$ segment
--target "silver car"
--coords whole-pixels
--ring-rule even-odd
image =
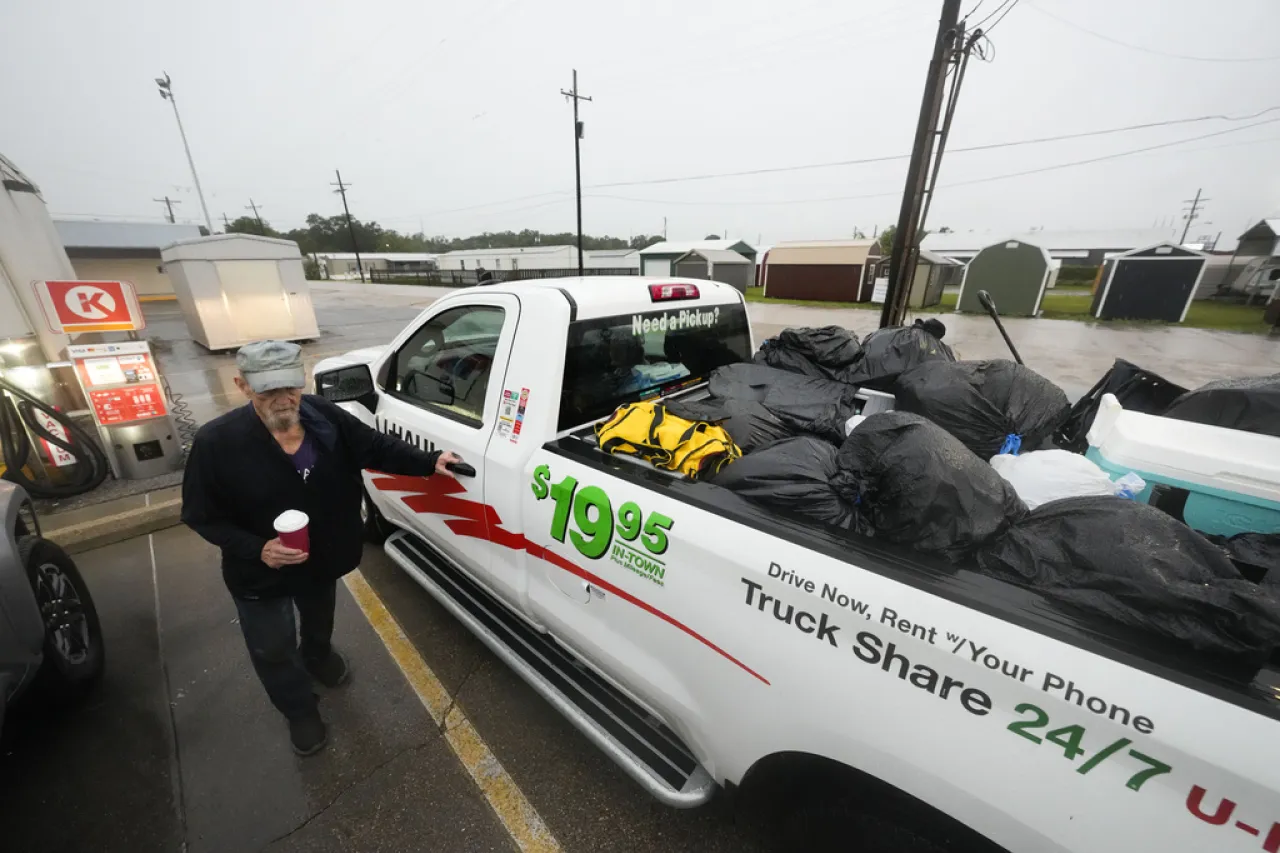
[[[60,546],[41,537],[33,504],[25,491],[15,484],[0,479],[0,518],[4,525],[0,535],[0,728],[4,720],[6,707],[22,693],[32,688],[48,693],[57,701],[72,701],[87,692],[100,680],[106,661],[100,622],[89,592],[73,560]]]

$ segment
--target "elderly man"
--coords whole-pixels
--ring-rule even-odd
[[[348,662],[331,646],[337,578],[357,568],[362,551],[361,470],[370,469],[405,475],[450,475],[448,465],[462,462],[454,453],[426,453],[394,437],[377,432],[323,398],[303,394],[304,374],[299,345],[278,340],[248,343],[236,354],[240,375],[235,381],[250,403],[203,425],[195,438],[185,470],[182,521],[222,551],[222,576],[233,598],[253,666],[273,704],[288,720],[293,748],[300,756],[316,753],[327,743],[326,727],[319,714],[311,679],[333,689],[348,680]],[[274,521],[287,510],[302,511],[308,518],[309,549],[288,548],[275,532]]]

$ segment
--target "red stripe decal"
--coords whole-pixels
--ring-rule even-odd
[[[522,534],[503,529],[501,520],[495,509],[488,505],[453,496],[467,491],[464,485],[451,477],[435,476],[426,478],[384,474],[370,471],[378,476],[371,483],[381,491],[409,492],[401,501],[417,513],[454,516],[444,524],[456,535],[488,541],[512,550],[523,551],[585,580],[651,614],[687,634],[767,685],[769,681],[721,648],[673,617],[547,548],[530,540]]]

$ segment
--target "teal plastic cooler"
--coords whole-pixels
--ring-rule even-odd
[[[1112,394],[1104,396],[1088,436],[1089,448],[1086,455],[1114,479],[1133,471],[1148,483],[1136,499],[1148,503],[1154,486],[1162,484],[1187,490],[1188,496],[1182,517],[1190,527],[1205,533],[1229,536],[1247,532],[1280,533],[1280,438],[1126,411]]]

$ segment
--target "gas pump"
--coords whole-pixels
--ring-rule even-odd
[[[165,409],[160,375],[145,342],[111,341],[140,326],[141,311],[125,282],[79,282],[37,188],[10,160],[0,157],[0,472],[39,497],[66,497],[96,488],[113,470],[117,477],[138,478],[160,473],[157,457],[166,471],[182,466],[181,447],[170,413]],[[68,352],[74,335],[76,347],[134,345],[130,352],[74,355]],[[105,367],[87,367],[95,359],[114,359],[121,382],[105,382]],[[100,437],[77,424],[76,417],[93,414]],[[152,404],[150,394],[159,394],[159,411]]]

